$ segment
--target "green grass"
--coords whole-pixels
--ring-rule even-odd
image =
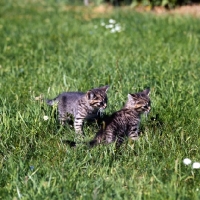
[[[200,124],[199,104],[200,92],[200,55],[200,19],[187,16],[156,16],[152,14],[118,10],[103,15],[93,14],[91,10],[78,8],[69,10],[63,2],[22,0],[18,1],[1,1],[0,6],[0,129],[0,199],[119,199],[200,199],[200,170],[185,166],[182,161],[187,157],[193,161],[200,161],[200,140],[199,136]],[[152,109],[147,120],[143,117],[141,125],[142,134],[141,138],[133,143],[124,143],[120,149],[116,151],[114,145],[101,145],[91,149],[81,144],[76,148],[71,148],[62,143],[62,139],[68,139],[77,140],[74,130],[67,128],[60,128],[54,114],[56,113],[41,100],[35,100],[35,97],[52,98],[64,91],[86,91],[92,88],[107,84],[111,86],[108,93],[109,103],[106,113],[109,114],[121,108],[126,100],[128,93],[132,93],[142,90],[149,85],[151,89]],[[100,24],[103,22],[107,23],[111,18],[116,20],[124,29],[119,33],[112,33]],[[87,141],[93,137],[97,129],[96,125],[85,125],[86,137],[82,140]],[[159,122],[149,121],[155,114],[159,114]],[[49,120],[43,121],[45,115],[49,116]]]

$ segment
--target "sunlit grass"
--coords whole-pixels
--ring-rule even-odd
[[[21,0],[16,2],[6,1],[0,5],[0,138],[0,198],[5,199],[149,199],[200,199],[200,170],[184,164],[183,159],[188,158],[194,162],[200,162],[199,149],[200,144],[199,135],[200,120],[199,103],[200,29],[200,19],[196,18],[179,16],[155,16],[151,14],[139,13],[132,11],[114,10],[105,14],[98,13],[94,14],[92,10],[79,7],[69,7],[62,2],[32,1]],[[128,93],[132,93],[142,90],[146,87],[151,87],[152,109],[147,119],[142,118],[141,129],[141,138],[134,143],[128,142],[116,151],[114,144],[106,146],[102,145],[89,149],[80,143],[76,148],[71,148],[63,143],[63,139],[87,141],[93,137],[98,127],[94,124],[85,126],[86,135],[84,139],[77,138],[73,129],[60,127],[55,115],[57,108],[52,109],[46,105],[43,99],[54,97],[63,91],[84,91],[107,84],[111,86],[108,93],[109,103],[106,113],[109,114],[121,108],[126,100]],[[113,27],[105,28],[112,20],[121,27],[120,31],[111,31]]]

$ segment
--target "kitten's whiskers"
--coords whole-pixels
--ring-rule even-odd
[[[145,111],[144,114],[145,118],[147,118],[149,113],[149,111]]]
[[[104,109],[103,108],[99,108],[98,113],[97,111],[97,116],[99,114],[101,118],[103,115]]]

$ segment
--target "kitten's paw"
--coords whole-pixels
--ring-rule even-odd
[[[135,135],[128,137],[132,140],[138,140],[139,138],[139,136],[138,135]]]

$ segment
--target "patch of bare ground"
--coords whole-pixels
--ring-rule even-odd
[[[114,7],[106,4],[104,5],[105,4],[98,6],[89,5],[91,6],[65,6],[61,9],[64,11],[72,11],[79,14],[81,19],[87,20],[91,20],[93,18],[97,18],[103,15],[104,16],[109,15],[114,9]]]
[[[97,7],[95,7],[93,8],[93,12],[102,13],[102,14],[109,13],[113,11],[114,7],[110,5],[101,5]]]
[[[166,9],[163,7],[154,7],[152,10],[150,6],[144,7],[145,6],[140,6],[133,8],[132,8],[129,6],[120,7],[120,9],[127,11],[130,10],[130,11],[145,12],[149,12],[154,13],[160,15],[172,14],[183,15],[190,15],[196,17],[200,17],[200,4],[195,4],[197,5],[188,5],[177,7],[173,9]],[[92,12],[98,14],[96,13],[103,14],[107,14],[113,11],[114,9],[112,6],[108,5],[99,5],[101,6],[95,7],[92,10]]]
[[[168,10],[165,9],[161,7],[156,7],[153,9],[153,13],[154,12],[157,14],[173,14],[186,15],[190,15],[196,17],[200,17],[200,5],[187,5],[185,6],[181,6],[174,9]]]
[[[162,16],[163,15],[187,15],[195,17],[200,17],[200,4],[198,5],[191,5],[181,6],[174,9],[166,9],[163,7],[154,7],[152,10],[150,6],[143,7],[145,6],[139,6],[135,7],[127,6],[118,7],[117,9],[124,10],[122,11],[129,12],[133,12],[133,11],[137,12],[150,13]],[[64,11],[73,11],[79,13],[81,18],[86,19],[84,20],[89,20],[93,18],[97,18],[101,16],[105,16],[111,14],[115,9],[116,8],[108,4],[103,4],[99,6],[92,6],[94,5],[86,6],[65,6],[61,9]]]

